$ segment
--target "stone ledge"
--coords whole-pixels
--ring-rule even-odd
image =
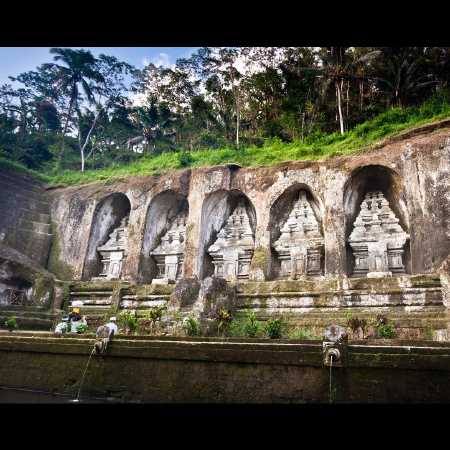
[[[108,354],[100,358],[128,358],[178,360],[235,363],[292,365],[323,367],[321,341],[280,343],[267,340],[255,342],[243,341],[190,339],[180,340],[158,338],[149,340],[116,338],[111,344]],[[400,368],[412,370],[441,370],[450,371],[450,343],[445,344],[428,341],[419,342],[412,345],[399,345],[402,341],[395,341],[391,344],[348,344],[348,367]],[[89,354],[95,339],[73,337],[67,338],[58,338],[31,336],[19,336],[12,333],[7,334],[0,333],[0,351],[43,353],[59,355]]]

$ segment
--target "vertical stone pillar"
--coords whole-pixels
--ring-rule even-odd
[[[128,281],[134,282],[138,281],[139,266],[145,227],[145,217],[150,197],[139,200],[141,192],[139,191],[132,191],[127,193],[130,200],[131,206],[127,229],[128,235],[128,251],[127,256],[123,263],[121,279]]]

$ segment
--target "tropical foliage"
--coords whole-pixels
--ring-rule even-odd
[[[141,70],[104,53],[96,57],[90,51],[56,48],[51,49],[52,62],[41,65],[34,70],[9,77],[11,82],[0,86],[0,158],[53,177],[61,175],[65,171],[97,171],[143,163],[159,169],[192,166],[234,160],[246,164],[256,156],[258,163],[265,164],[275,160],[323,157],[325,146],[334,146],[329,154],[364,144],[409,124],[429,119],[435,115],[449,115],[448,89],[450,73],[450,47],[287,47],[256,47],[222,48],[203,47],[188,58],[180,59],[170,68],[149,64]],[[287,149],[283,156],[271,154],[273,141]]]

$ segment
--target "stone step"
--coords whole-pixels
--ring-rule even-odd
[[[0,209],[5,210],[9,210],[14,212],[19,211],[19,208],[25,208],[30,211],[36,213],[49,214],[50,208],[48,202],[40,202],[28,199],[18,199],[13,196],[2,196],[0,199]]]
[[[20,198],[23,203],[48,203],[48,202],[43,193],[25,190],[18,188],[14,186],[14,189],[12,186],[3,184],[0,181],[0,191],[8,192],[9,197],[16,198]]]
[[[123,295],[122,298],[123,300],[140,301],[146,301],[157,300],[161,299],[168,300],[170,297],[170,295],[162,294],[157,295],[157,294],[139,296],[130,294],[128,295]]]
[[[51,225],[47,223],[44,223],[36,221],[26,220],[22,218],[20,218],[18,226],[22,229],[45,234],[51,234]]]
[[[70,292],[71,298],[72,296],[81,297],[100,296],[110,296],[112,295],[112,291],[75,291],[75,290]]]
[[[157,300],[156,299],[147,301],[125,300],[121,300],[120,304],[120,308],[123,309],[149,309],[161,306],[165,306],[167,304],[167,300],[161,299]]]
[[[34,221],[46,224],[50,224],[51,223],[51,219],[50,214],[42,213],[37,213],[31,210],[24,208],[20,208],[19,212],[22,219],[26,221]]]
[[[3,180],[4,182],[8,182],[13,185],[23,186],[30,190],[35,190],[40,192],[44,192],[44,184],[40,181],[28,176],[28,175],[21,173],[19,178],[15,172],[10,172],[6,170],[2,169],[0,176],[0,180]]]
[[[19,329],[40,330],[50,331],[53,326],[55,318],[55,314],[49,314],[33,312],[30,311],[26,313],[22,310],[23,311],[7,310],[2,308],[0,311],[0,322],[3,324],[7,317],[16,317],[16,319]]]
[[[103,299],[95,299],[89,298],[91,299],[84,299],[83,302],[83,307],[93,305],[103,306],[104,305],[111,305],[112,301],[111,298]],[[70,304],[72,306],[74,301],[78,301],[78,298],[74,299],[71,299]]]

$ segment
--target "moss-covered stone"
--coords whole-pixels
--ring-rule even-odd
[[[48,308],[52,304],[54,297],[54,281],[51,277],[47,277],[41,274],[36,274],[33,284],[33,290],[32,294],[33,298],[33,303]]]
[[[263,281],[267,279],[269,275],[270,266],[271,258],[270,250],[268,248],[260,247],[256,247],[252,258],[249,270],[249,280],[254,281]]]

